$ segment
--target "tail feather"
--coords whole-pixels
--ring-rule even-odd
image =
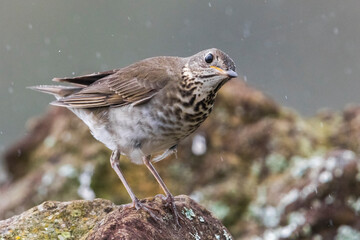
[[[101,79],[110,75],[114,74],[114,73],[119,70],[115,70],[117,69],[103,72],[98,72],[86,75],[74,77],[64,78],[53,78],[53,81],[58,82],[64,82],[79,86],[84,86],[82,87],[88,86]]]
[[[68,96],[81,90],[82,89],[84,88],[80,87],[72,87],[68,86],[52,85],[38,85],[40,86],[35,86],[27,87],[30,89],[46,93],[51,94],[56,96],[54,97],[60,98]]]

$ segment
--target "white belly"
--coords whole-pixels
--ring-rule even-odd
[[[179,134],[175,134],[175,130],[181,128],[181,127],[158,120],[165,117],[162,111],[155,112],[145,105],[133,107],[129,105],[124,107],[112,108],[108,108],[108,114],[100,114],[91,110],[81,109],[71,109],[75,114],[87,124],[95,138],[106,145],[110,150],[120,150],[123,155],[127,155],[133,163],[142,164],[142,158],[145,156],[162,152],[177,144],[179,140]],[[174,116],[169,116],[175,122],[177,122]],[[171,129],[174,129],[174,136],[171,136]],[[167,134],[165,138],[163,134],[165,130]]]

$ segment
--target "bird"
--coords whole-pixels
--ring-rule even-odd
[[[150,207],[141,202],[137,197],[126,180],[120,168],[120,156],[125,154],[134,164],[145,164],[160,185],[165,194],[166,204],[170,206],[177,224],[179,225],[179,217],[173,196],[152,164],[161,160],[176,152],[178,143],[195,131],[211,112],[218,90],[229,80],[237,77],[234,61],[224,52],[214,47],[197,53],[189,57],[160,56],[145,59],[122,68],[75,77],[65,78],[54,78],[53,81],[71,85],[39,85],[28,88],[53,95],[57,99],[49,104],[53,105],[68,108],[88,126],[94,138],[106,145],[112,152],[110,159],[111,166],[117,174],[129,195],[135,208],[147,211],[152,217],[156,218]]]

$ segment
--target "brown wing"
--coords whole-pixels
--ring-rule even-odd
[[[53,105],[57,105],[75,108],[93,108],[110,106],[111,107],[117,107],[130,104],[137,105],[148,101],[170,82],[176,79],[177,74],[175,66],[169,65],[169,63],[176,63],[175,59],[171,57],[158,57],[141,61],[124,68],[116,71],[112,74],[106,76],[94,82],[90,85],[75,93],[52,103]],[[77,77],[77,83],[81,82],[80,77]]]

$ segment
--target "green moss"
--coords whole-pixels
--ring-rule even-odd
[[[14,228],[10,227],[3,237],[5,239],[59,239],[63,240],[68,239],[78,239],[89,231],[94,226],[98,219],[107,214],[103,209],[107,208],[111,210],[116,208],[110,201],[102,200],[86,201],[80,200],[79,201],[67,202],[62,203],[58,202],[45,202],[37,207],[31,209],[23,213],[21,217],[13,220],[17,222]]]

